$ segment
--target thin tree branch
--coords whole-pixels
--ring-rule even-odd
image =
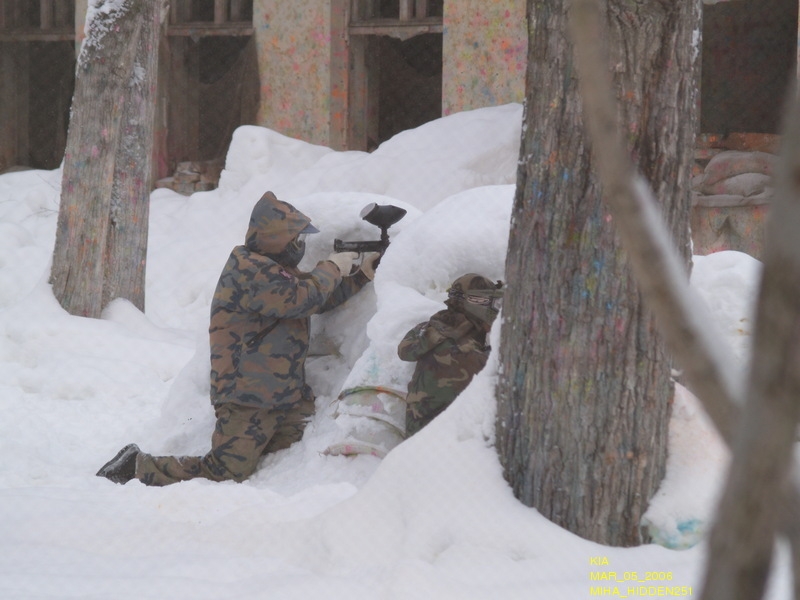
[[[786,497],[784,491],[790,484],[792,453],[800,410],[800,240],[797,233],[800,229],[800,107],[795,100],[789,113],[790,119],[783,136],[783,147],[767,231],[762,282],[760,290],[750,377],[740,431],[733,449],[732,463],[720,505],[718,518],[710,537],[710,548],[703,599],[709,600],[736,598],[761,598],[768,577],[775,530],[791,518],[786,509],[798,510],[796,501],[777,513],[773,507]],[[793,543],[795,562],[798,550]],[[795,569],[795,587],[799,572]],[[791,521],[794,531],[796,521]]]

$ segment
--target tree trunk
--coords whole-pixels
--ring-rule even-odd
[[[726,343],[702,325],[707,316],[701,303],[692,302],[692,294],[662,222],[654,213],[655,204],[648,186],[639,179],[621,143],[616,122],[616,104],[606,69],[607,59],[592,41],[605,38],[599,0],[573,0],[570,22],[585,114],[593,145],[604,149],[595,155],[598,174],[604,186],[604,195],[628,254],[644,299],[654,312],[667,342],[684,370],[684,376],[701,401],[722,436],[734,451],[729,477],[709,544],[708,561],[702,595],[703,599],[761,599],[768,576],[776,527],[780,527],[791,544],[795,598],[800,598],[800,505],[797,482],[788,480],[797,422],[800,417],[800,372],[797,368],[800,352],[796,342],[800,328],[800,243],[796,235],[800,222],[800,105],[796,97],[788,110],[789,119],[769,225],[750,381],[746,395],[734,371],[734,360],[725,358]],[[742,432],[734,443],[736,425]]]
[[[650,314],[645,312],[593,175],[588,143],[585,136],[564,0],[528,0],[529,46],[525,122],[506,269],[507,286],[501,347],[502,374],[498,386],[497,446],[505,474],[517,497],[556,523],[585,538],[609,545],[635,545],[642,541],[639,522],[664,473],[672,388],[669,360]],[[666,221],[688,265],[689,257],[690,166],[694,148],[696,51],[692,36],[699,26],[699,8],[689,3],[607,1],[605,7],[610,33],[608,47],[623,126],[635,162],[654,186]]]
[[[149,200],[152,183],[152,156],[156,94],[158,49],[163,0],[128,0],[115,9],[107,11],[102,2],[87,25],[87,34],[78,61],[75,88],[63,170],[61,200],[51,276],[54,294],[65,309],[75,315],[98,317],[106,304],[117,297],[126,298],[143,310]]]
[[[573,0],[570,16],[571,33],[580,74],[580,90],[593,145],[604,149],[595,155],[598,174],[604,186],[604,193],[645,300],[654,312],[666,340],[684,370],[684,375],[726,442],[734,448],[733,461],[710,541],[703,599],[761,599],[768,576],[776,527],[780,528],[791,544],[795,599],[800,597],[800,498],[796,481],[789,481],[791,456],[800,409],[796,400],[800,394],[799,348],[796,342],[800,328],[800,243],[796,235],[800,222],[800,105],[796,97],[788,110],[789,118],[769,226],[750,379],[746,395],[733,372],[734,361],[725,357],[726,344],[701,325],[708,318],[701,303],[692,302],[689,286],[662,222],[654,213],[655,202],[647,185],[640,181],[620,140],[605,54],[592,41],[605,38],[599,0]],[[735,424],[742,432],[734,444]]]

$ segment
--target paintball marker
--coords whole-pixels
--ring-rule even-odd
[[[408,213],[405,209],[392,205],[379,205],[375,203],[371,203],[360,211],[360,216],[364,221],[381,228],[381,239],[376,241],[343,241],[339,239],[334,239],[334,252],[355,252],[359,253],[376,252],[383,254],[389,244],[388,228],[403,218]]]

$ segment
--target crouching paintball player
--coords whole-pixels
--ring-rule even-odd
[[[301,438],[306,424],[314,412],[314,394],[305,381],[305,362],[309,346],[310,316],[336,307],[360,291],[373,277],[377,253],[365,256],[359,270],[350,275],[356,254],[351,252],[333,253],[307,274],[296,268],[305,253],[305,235],[318,232],[308,217],[289,204],[278,200],[272,192],[266,192],[256,204],[251,215],[244,245],[235,247],[221,273],[211,305],[209,330],[211,367],[210,378],[210,395],[216,418],[210,451],[203,457],[153,456],[142,451],[134,444],[127,445],[96,474],[122,485],[135,478],[147,485],[161,486],[200,477],[216,481],[232,480],[241,482],[254,473],[262,456],[288,447]]]
[[[398,355],[402,360],[417,363],[408,387],[406,415],[406,436],[409,437],[421,429],[447,408],[478,372],[485,366],[490,350],[486,338],[499,311],[502,298],[502,282],[492,283],[488,278],[470,272],[456,279],[448,290],[447,308],[436,313],[427,321],[417,325],[408,332],[398,346]]]

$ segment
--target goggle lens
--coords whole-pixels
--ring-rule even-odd
[[[299,234],[290,244],[290,246],[296,249],[300,249],[300,248],[304,247],[307,234]]]
[[[467,301],[473,304],[484,305],[488,305],[491,303],[491,299],[489,298],[471,295],[467,295],[466,298]]]
[[[475,305],[491,307],[493,310],[498,311],[502,308],[502,296],[494,296],[490,297],[484,296],[479,296],[470,294],[465,296],[465,300],[470,303]]]

